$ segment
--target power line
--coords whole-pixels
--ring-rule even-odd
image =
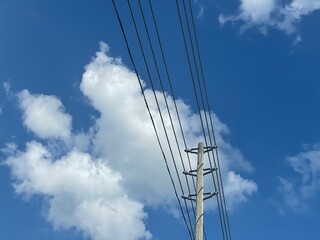
[[[214,133],[211,109],[209,103],[202,63],[201,59],[192,9],[190,0],[189,1],[189,8],[193,30],[193,36],[195,43],[198,61],[196,59],[195,48],[193,43],[185,0],[183,0],[183,7],[186,20],[188,34],[191,47],[192,57],[196,74],[200,96],[201,103],[204,110],[203,114],[205,119],[206,128],[205,128],[199,100],[193,69],[190,58],[186,36],[183,25],[178,1],[176,0],[176,4],[178,12],[180,25],[181,29],[191,77],[200,119],[202,129],[205,142],[207,146],[207,133],[209,138],[210,144],[216,146],[216,139]],[[231,239],[231,235],[222,180],[218,152],[216,147],[215,149],[217,164],[214,153],[212,155],[215,167],[219,167],[215,177],[212,171],[212,178],[215,190],[217,186],[220,194],[217,198],[217,202],[222,233],[224,239],[228,238],[228,233]],[[124,37],[131,61],[134,67],[147,108],[149,114],[154,128],[159,146],[165,161],[166,167],[173,185],[175,193],[183,218],[191,239],[192,237],[177,191],[160,139],[158,132],[145,95],[144,91],[130,48],[115,2],[112,0],[115,11]],[[184,194],[184,189],[178,171],[172,148],[166,127],[155,91],[154,85],[140,36],[131,5],[129,0],[127,0],[136,35],[139,41],[139,45],[150,82],[165,135],[175,170],[182,193]],[[166,97],[162,80],[153,46],[142,6],[139,0],[139,7],[143,22],[156,71],[157,76],[160,84],[166,107],[172,128],[183,169],[185,172],[185,167],[175,128]],[[175,99],[174,93],[159,33],[152,6],[151,1],[149,0],[149,5],[156,34],[160,48],[161,55],[164,65],[166,74],[169,84],[180,129],[186,150],[187,146],[179,113]],[[192,225],[187,204],[185,199],[185,206],[190,226],[192,233]],[[191,162],[188,152],[187,154],[188,162],[191,170]],[[211,154],[208,155],[210,166],[212,169]],[[187,187],[190,195],[190,186],[186,177]],[[201,86],[199,72],[201,73],[203,87]],[[202,88],[204,88],[206,102],[205,104]],[[207,115],[209,113],[210,127]],[[198,63],[199,61],[200,71],[198,69]],[[195,189],[195,184],[193,179],[193,185]],[[192,203],[192,208],[194,213],[194,207]],[[205,108],[207,103],[208,111]]]
[[[205,131],[204,125],[200,108],[200,105],[197,92],[195,83],[194,74],[192,68],[189,52],[184,29],[181,14],[179,5],[178,0],[176,0],[176,4],[179,20],[181,30],[186,53],[187,57],[188,64],[192,82],[193,88],[195,95],[197,106],[201,124],[202,129],[206,145],[207,145],[207,139]],[[224,224],[222,212],[220,204],[221,204],[221,199],[219,199],[219,195],[217,199],[218,210],[220,221],[221,228],[223,235],[224,240],[225,238],[225,226]],[[213,182],[215,189],[217,189],[216,183],[213,174],[212,175]],[[212,166],[210,154],[208,154],[210,166],[212,169]]]
[[[129,8],[135,31],[138,41],[139,45],[143,58],[143,59],[147,72],[151,85],[153,93],[156,103],[159,114],[163,128],[167,142],[171,156],[174,167],[182,193],[184,193],[184,192],[181,180],[178,171],[177,166],[173,152],[171,144],[169,139],[167,130],[164,121],[162,113],[159,104],[157,96],[155,92],[155,89],[148,63],[146,59],[146,57],[142,43],[137,25],[135,19],[130,2],[129,0],[127,0],[127,1]],[[188,206],[187,208],[187,203],[188,202],[184,201],[188,219],[190,224],[190,228],[192,229],[192,226]]]
[[[227,228],[226,219],[227,214],[225,206],[225,201],[224,192],[222,188],[222,181],[220,169],[220,165],[218,162],[219,171],[216,175],[219,193],[220,193],[217,199],[219,214],[221,227],[223,236],[227,236],[225,237],[228,238],[228,232],[226,228]],[[212,141],[210,132],[210,128],[208,122],[207,113],[203,97],[202,88],[200,82],[199,73],[196,59],[195,58],[194,48],[189,26],[188,15],[186,10],[185,1],[183,1],[183,7],[186,19],[186,21],[189,39],[192,51],[193,60],[195,65],[196,74],[201,98],[202,105],[204,109],[204,115],[210,143],[212,146]],[[212,153],[212,155],[214,162],[215,168],[217,165],[215,159],[214,153]],[[208,154],[210,166],[211,167],[212,167],[211,158],[209,152]],[[205,130],[202,125],[205,141],[207,143]],[[214,175],[212,172],[212,176],[214,184],[215,185]],[[201,112],[200,114],[200,118],[202,121]],[[196,95],[197,95],[197,91],[195,90],[194,90]],[[210,115],[211,122],[212,124],[211,113]],[[186,49],[187,49],[187,45],[185,44],[186,45]],[[189,7],[191,6],[189,3]],[[217,154],[217,149],[216,152]],[[222,205],[222,210],[221,208]]]
[[[192,25],[193,29],[194,37],[196,45],[196,49],[200,67],[200,70],[204,87],[206,100],[209,111],[210,122],[211,126],[211,130],[213,137],[214,144],[216,145],[216,141],[213,124],[211,110],[209,102],[206,84],[201,57],[198,40],[197,33],[194,21],[194,16],[193,11],[191,6],[191,2],[192,1],[188,0],[189,4],[189,10],[191,14]],[[221,188],[223,200],[224,210],[225,212],[227,225],[230,238],[231,239],[230,223],[229,222],[226,204],[224,190],[222,182],[222,178],[221,173],[218,151],[219,150],[215,149],[217,159],[218,167],[218,172],[221,184]]]
[[[139,0],[138,2],[140,11],[145,29],[147,36],[148,42],[151,50],[152,56],[156,70],[157,76],[161,87],[162,93],[165,103],[168,114],[173,131],[174,136],[183,168],[185,171],[184,161],[183,163],[181,152],[178,141],[170,110],[168,105],[167,98],[165,95],[163,84],[155,54],[151,40],[148,28],[146,22],[144,13],[142,8],[141,1]],[[173,161],[176,172],[178,178],[182,193],[184,196],[184,191],[179,175],[177,168],[177,167],[172,149],[165,125],[163,122],[161,111],[159,107],[158,106],[158,110],[160,114],[161,119],[170,151]],[[133,14],[131,6],[129,0],[128,2],[130,11],[135,28],[138,39],[143,56],[144,56],[144,53],[141,43],[138,30],[136,26],[136,22]],[[191,230],[193,232],[191,221],[186,201],[185,202],[186,208]],[[148,65],[144,57],[144,62],[145,62],[150,81],[152,81]],[[190,193],[190,188],[188,180],[186,179],[187,185]],[[154,87],[152,82],[152,87],[154,93],[155,91]],[[155,93],[154,95],[156,99],[157,98]]]
[[[164,88],[163,83],[156,58],[153,46],[148,28],[143,10],[141,3],[141,1],[139,0],[138,3],[139,3],[139,7],[143,21],[144,26],[147,34],[148,41],[152,54],[153,60],[155,65],[158,78],[161,88],[166,107],[174,135],[175,141],[179,154],[180,159],[183,169],[183,171],[186,171],[185,165],[182,156],[181,150],[179,145],[177,136],[175,128],[169,106],[168,107],[167,97],[166,97]],[[190,186],[189,183],[188,178],[185,176],[186,181],[189,194],[191,194]],[[169,76],[166,62],[165,62],[164,62],[167,74],[167,78]],[[194,207],[192,202],[192,207],[194,214],[195,212]],[[155,26],[157,26],[156,23],[155,19],[153,18]],[[191,222],[190,221],[191,230],[193,231]],[[184,192],[182,187],[182,193],[184,196]],[[175,104],[175,99],[173,99],[173,100]],[[152,12],[152,13],[154,17],[154,13]],[[149,3],[150,5],[150,0]],[[165,57],[164,60],[165,61]]]
[[[153,127],[155,132],[158,144],[165,162],[166,167],[172,184],[174,189],[175,195],[177,199],[186,227],[187,227],[190,238],[192,239],[192,235],[189,228],[183,209],[181,203],[180,199],[178,195],[177,191],[168,163],[167,159],[164,152],[156,126],[153,117],[151,113],[150,108],[145,95],[143,86],[134,61],[126,35],[116,4],[115,4],[114,0],[112,0],[113,6],[122,32],[126,45],[129,56],[138,80],[139,84],[144,100],[148,113],[152,122]]]
[[[188,149],[185,138],[184,133],[181,122],[178,109],[176,103],[175,96],[172,85],[171,80],[169,73],[167,64],[163,49],[161,40],[156,21],[151,1],[149,0],[149,5],[155,29],[158,42],[160,49],[161,54],[165,69],[166,74],[169,84],[174,103],[175,109],[177,116],[179,125],[183,140],[185,148],[186,149]],[[143,18],[147,33],[150,46],[154,57],[153,49],[152,44],[150,40],[149,34],[147,29],[147,25],[144,16]],[[175,135],[176,142],[179,150],[180,157],[182,164],[184,172],[186,171],[182,158],[180,148],[178,143],[177,140],[176,133]],[[190,171],[191,169],[191,164],[189,154],[187,151],[187,155]],[[185,175],[186,180],[188,187],[189,194],[191,194],[187,176]],[[173,127],[173,128],[175,134],[174,125],[171,116],[170,116],[170,120]],[[207,239],[206,232],[204,226],[204,235],[205,239]],[[195,183],[193,177],[192,180],[194,189],[195,191]],[[193,211],[195,214],[193,202],[191,201]],[[163,84],[161,83],[162,90],[164,94],[164,91]],[[156,66],[158,75],[159,75],[159,71],[157,66]],[[161,81],[161,77],[159,76],[160,81]],[[170,112],[168,108],[169,114],[171,113]],[[141,5],[140,5],[140,9],[141,9]],[[139,0],[139,5],[140,1],[141,0]]]
[[[200,91],[201,99],[204,110],[205,119],[209,137],[210,144],[212,145],[212,141],[210,131],[210,129],[207,118],[207,113],[205,105],[201,86],[200,81],[198,67],[197,62],[195,58],[194,48],[189,26],[188,15],[186,9],[185,1],[183,0],[183,5],[186,18],[187,27],[189,36],[189,38],[192,50],[192,54],[195,65],[197,76],[198,83]],[[230,228],[228,224],[227,217],[227,210],[225,206],[225,199],[222,181],[221,174],[220,165],[218,161],[218,170],[218,171],[216,176],[218,185],[218,187],[220,194],[218,197],[221,203],[222,209],[222,213],[223,225],[225,229],[225,233],[227,240],[228,238],[228,233],[230,236]],[[189,0],[189,7],[193,25],[194,38],[197,40],[195,32],[195,27],[192,9],[191,5]],[[217,166],[217,165],[214,154],[213,152],[212,155],[214,162],[215,166]],[[210,112],[210,116],[211,125],[212,123],[211,113]],[[201,59],[198,51],[198,57],[201,62]],[[203,68],[201,68],[202,72],[202,77],[204,76],[203,72]],[[200,50],[199,49],[198,44],[197,46],[197,50]],[[226,227],[229,227],[229,233]],[[217,149],[216,151],[216,155],[218,153]],[[204,83],[204,78],[202,78],[202,79]],[[210,166],[211,166],[211,162],[210,162]],[[213,178],[213,174],[212,172],[212,176]],[[205,90],[206,92],[206,87]],[[213,133],[213,128],[212,131]]]

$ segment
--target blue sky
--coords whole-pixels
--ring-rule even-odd
[[[176,200],[140,94],[139,89],[111,1],[40,1],[2,0],[0,4],[0,147],[1,151],[0,182],[0,239],[11,239],[145,239],[188,239],[186,228],[177,210]],[[320,30],[317,26],[320,20],[320,4],[318,0],[297,0],[280,2],[271,0],[238,0],[228,3],[224,1],[198,0],[191,4],[197,14],[196,23],[203,64],[220,150],[233,239],[255,240],[284,239],[300,240],[317,238],[317,225],[319,221],[320,161],[320,111],[317,106],[320,96]],[[154,6],[173,84],[190,146],[195,146],[199,140],[199,122],[174,1],[154,1]],[[205,215],[205,224],[210,239],[220,235],[217,211],[210,199]],[[141,76],[145,83],[146,93],[150,95],[150,87],[131,27],[128,34]],[[126,28],[131,24],[126,3],[118,4]],[[147,173],[148,182],[141,173]],[[151,107],[156,107],[150,98]],[[160,118],[155,115],[157,124]],[[168,101],[173,104],[169,94]]]

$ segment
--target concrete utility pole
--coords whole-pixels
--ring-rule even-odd
[[[196,194],[191,194],[187,196],[182,196],[182,198],[194,201],[196,201],[196,226],[195,231],[194,240],[203,240],[203,222],[204,206],[203,201],[217,195],[218,193],[217,191],[213,192],[204,193],[204,176],[217,170],[217,168],[203,168],[204,162],[203,164],[204,153],[211,151],[218,146],[208,147],[204,147],[204,143],[200,142],[198,145],[198,148],[194,148],[189,150],[184,150],[188,153],[192,153],[197,154],[197,170],[191,170],[188,172],[182,172],[185,174],[190,176],[197,177],[196,184]]]
[[[197,170],[196,191],[196,223],[195,236],[195,240],[203,240],[203,210],[204,212],[203,203],[204,190],[203,169],[203,162],[204,148],[204,144],[205,143],[201,142],[198,145],[197,166]]]

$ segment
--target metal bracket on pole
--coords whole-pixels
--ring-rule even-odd
[[[202,200],[205,200],[217,195],[218,195],[218,192],[217,191],[213,192],[210,192],[202,194],[204,195],[204,199]],[[182,196],[182,198],[187,200],[196,201],[196,198],[194,198],[198,195],[194,194],[191,194],[187,196]]]
[[[184,170],[183,174],[195,177],[198,175],[193,172],[197,172],[197,170],[190,170],[189,172],[185,171]]]
[[[204,147],[204,153],[206,153],[213,150],[213,149],[217,149],[218,148],[217,145],[213,145],[215,146],[210,146]],[[185,152],[189,153],[198,154],[198,148],[193,148],[189,149],[185,149]]]
[[[215,171],[219,168],[215,167],[213,168],[206,168],[202,170],[204,171],[203,175],[206,175],[213,172],[214,171]],[[196,172],[198,171],[196,170],[192,170],[188,171],[184,171],[183,174],[196,177],[197,176]]]
[[[215,171],[219,168],[215,167],[213,168],[205,168],[204,171],[203,175],[206,175],[213,172],[214,171]]]
[[[191,194],[187,196],[182,195],[184,196],[181,196],[182,198],[187,200],[196,201],[196,199],[192,197],[195,197],[197,195],[195,194]]]
[[[216,190],[215,192],[205,193],[203,194],[208,196],[204,197],[203,201],[204,200],[205,200],[217,195],[218,195],[218,193]]]

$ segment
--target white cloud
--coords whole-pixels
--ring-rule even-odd
[[[39,137],[44,139],[49,138],[58,138],[65,139],[70,137],[71,129],[71,123],[72,119],[70,115],[65,113],[64,106],[58,98],[54,96],[49,96],[41,94],[39,95],[34,95],[30,94],[28,90],[23,90],[18,94],[19,104],[23,112],[23,122],[25,126]]]
[[[296,212],[300,212],[306,210],[307,206],[307,201],[316,195],[320,188],[320,146],[316,144],[316,145],[311,146],[311,149],[308,149],[294,156],[288,157],[287,160],[289,162],[290,166],[295,173],[299,175],[299,179],[295,181],[282,177],[280,179],[280,186],[279,190],[283,195],[283,199],[286,207],[288,207]]]
[[[17,148],[17,145],[16,144],[11,142],[12,143],[6,143],[5,147],[0,149],[0,152],[8,156],[11,155],[12,155],[16,152]]]
[[[94,141],[95,148],[106,158],[110,160],[109,164],[112,168],[123,173],[126,188],[131,195],[144,202],[157,204],[174,200],[168,176],[164,167],[164,163],[155,138],[153,129],[142,98],[135,74],[122,64],[120,60],[111,58],[103,52],[98,52],[96,57],[86,68],[81,85],[81,90],[90,100],[95,108],[102,114],[97,121],[98,132]],[[223,139],[223,134],[229,133],[226,125],[220,122],[216,115],[213,115],[217,141],[218,141],[223,171],[225,176],[231,168],[235,167],[239,170],[251,171],[252,167],[243,157],[240,151],[233,147]],[[189,147],[197,146],[201,132],[199,117],[180,99],[177,104]],[[146,89],[145,93],[149,103],[162,142],[165,143],[165,135],[162,130],[160,117],[158,113],[152,90]],[[162,93],[157,91],[160,106],[171,139],[174,139],[168,115]],[[170,111],[174,113],[174,104],[171,96],[166,95]],[[182,169],[177,150],[175,154],[180,174]],[[177,116],[173,114],[173,120],[176,130],[179,130]],[[177,133],[182,150],[182,137],[179,131]],[[170,161],[170,154],[166,146],[166,154]],[[234,191],[230,191],[228,197],[232,199]],[[244,192],[246,197],[252,192]],[[193,158],[193,166],[195,166],[195,158]]]
[[[47,218],[57,228],[75,227],[87,234],[94,240],[107,239],[135,239],[151,237],[143,222],[146,217],[143,206],[160,206],[173,212],[177,204],[173,191],[145,104],[135,74],[123,64],[119,58],[113,58],[107,55],[108,45],[100,43],[101,49],[85,68],[80,88],[95,109],[100,113],[89,133],[72,134],[71,129],[71,116],[65,112],[62,103],[57,97],[42,95],[32,95],[26,90],[22,91],[19,96],[25,126],[42,138],[49,138],[46,146],[33,142],[28,143],[26,151],[20,152],[9,146],[7,152],[8,158],[7,163],[10,167],[15,178],[16,192],[30,195],[39,194],[49,199]],[[226,197],[231,209],[244,202],[257,190],[257,185],[251,180],[246,179],[235,173],[237,171],[252,172],[253,168],[249,162],[245,160],[241,152],[224,139],[230,130],[213,114],[216,137],[219,148],[221,169],[224,178]],[[190,107],[178,98],[177,103],[188,146],[195,147],[201,139],[201,126],[198,114],[193,113]],[[165,140],[165,136],[152,91],[145,87],[145,93],[171,169],[174,169]],[[170,139],[174,139],[172,130],[162,93],[156,91]],[[172,97],[166,94],[175,127],[178,131],[177,117],[174,113],[174,103]],[[172,140],[173,153],[177,162],[178,172],[182,175],[182,166],[176,148]],[[68,154],[56,158],[55,149],[63,144]],[[184,151],[181,132],[177,131],[179,145]],[[42,124],[53,120],[59,123],[54,131],[51,124]],[[192,166],[196,166],[196,156],[191,156]],[[39,119],[32,118],[33,113],[44,117]],[[213,186],[208,176],[206,186]],[[72,140],[60,142],[59,138],[68,138]],[[188,167],[186,155],[183,155],[183,160]],[[121,235],[114,236],[112,231]],[[88,154],[83,152],[92,149]],[[98,156],[99,160],[92,156]]]
[[[299,196],[297,195],[295,187],[293,183],[285,178],[279,177],[280,184],[278,189],[283,195],[283,200],[285,205],[292,209],[297,210],[301,205],[301,201]]]
[[[241,29],[246,29],[253,26],[258,26],[259,30],[265,31],[266,27],[274,27],[284,31],[288,33],[292,33],[296,31],[296,25],[300,20],[304,16],[306,16],[320,9],[320,0],[292,0],[281,5],[281,2],[274,0],[240,0],[240,4],[239,9],[237,14],[227,16],[222,13],[219,17],[219,22],[222,24],[229,21],[240,21],[246,23]]]
[[[129,198],[125,193],[121,185],[121,175],[108,167],[104,161],[92,159],[91,155],[73,150],[66,155],[59,159],[52,159],[51,154],[44,146],[36,142],[29,142],[25,152],[21,152],[17,151],[6,160],[6,164],[10,166],[12,173],[16,180],[15,187],[17,193],[24,194],[30,196],[38,194],[47,196],[49,203],[49,208],[46,213],[48,221],[50,221],[56,229],[63,228],[70,228],[74,227],[88,235],[93,239],[98,240],[112,240],[117,239],[121,240],[138,239],[144,238],[148,239],[152,236],[145,228],[143,221],[147,216],[143,209],[143,205]]]
[[[241,18],[246,19],[244,20],[250,21],[256,23],[261,23],[267,21],[270,17],[270,16],[276,5],[276,1],[274,0],[241,0],[240,10],[242,14]]]
[[[252,195],[252,194],[258,190],[257,186],[255,182],[251,180],[243,179],[239,174],[235,174],[235,172],[231,171],[230,171],[227,176],[225,184],[225,193],[228,197],[228,195],[232,195],[232,197],[228,199],[228,205],[235,206],[239,204],[239,203],[246,202],[248,197]]]

